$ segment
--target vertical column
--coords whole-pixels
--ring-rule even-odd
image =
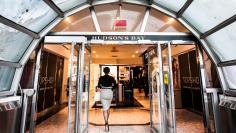
[[[174,93],[173,78],[172,64],[171,51],[171,42],[168,42],[167,47],[168,45],[168,54],[167,52],[168,56],[167,54],[168,59],[169,73],[169,82],[170,90],[171,96],[170,94],[171,98],[171,104],[170,108],[172,112],[172,118],[173,126],[172,124],[173,128],[173,132],[176,133],[176,123],[175,106]]]
[[[158,42],[158,47],[157,51],[158,57],[159,71],[159,75],[160,85],[158,89],[160,89],[160,98],[161,110],[162,114],[161,112],[161,131],[159,132],[163,133],[166,133],[166,111],[165,100],[164,87],[165,89],[164,85],[163,72],[163,67],[162,54],[162,50],[161,46],[162,46],[160,42]]]
[[[73,41],[71,46],[70,61],[70,70],[69,85],[69,89],[68,104],[68,118],[67,129],[67,133],[70,133],[70,126],[71,128],[70,124],[71,112],[71,105],[72,91],[73,86],[72,81],[73,69],[72,65],[73,66],[74,49],[74,46],[77,44],[74,42]]]
[[[35,72],[34,79],[34,84],[33,89],[35,93],[34,94],[32,98],[31,110],[30,119],[30,124],[29,131],[30,133],[34,133],[35,128],[36,114],[35,116],[37,108],[36,102],[38,93],[37,95],[37,93],[39,78],[39,74],[41,59],[42,47],[41,47],[38,52],[36,60]]]
[[[201,79],[202,93],[203,98],[202,99],[203,107],[203,111],[205,115],[204,120],[205,118],[204,122],[205,120],[205,128],[207,128],[206,131],[209,132],[210,132],[209,117],[208,99],[206,89],[206,78],[205,80],[206,75],[205,75],[206,73],[204,67],[203,56],[203,52],[201,47],[199,45],[197,48],[199,60],[200,72]]]

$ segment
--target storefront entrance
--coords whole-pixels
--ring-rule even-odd
[[[113,35],[105,34],[99,35],[97,32],[94,36],[92,33],[80,36],[72,33],[53,33],[45,37],[44,43],[62,45],[70,43],[71,45],[70,64],[71,68],[70,68],[68,106],[68,113],[67,132],[71,132],[82,133],[88,131],[88,117],[89,107],[90,79],[91,45],[101,44],[104,45],[108,44],[113,45],[124,45],[128,44],[135,45],[141,45],[152,44],[154,47],[148,51],[147,51],[145,55],[148,59],[148,81],[149,85],[150,107],[150,126],[153,132],[159,132],[163,133],[170,132],[176,132],[175,107],[174,100],[173,79],[172,68],[171,49],[171,45],[182,44],[193,44],[194,42],[193,38],[187,34],[150,34],[146,33],[145,35],[135,34],[122,35],[113,33]],[[75,108],[72,108],[72,104],[74,101]],[[74,63],[76,63],[76,68],[72,67]]]

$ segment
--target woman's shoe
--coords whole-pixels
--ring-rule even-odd
[[[109,128],[108,123],[105,123],[105,132],[109,132]]]

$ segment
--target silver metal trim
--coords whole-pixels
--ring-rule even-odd
[[[203,39],[216,32],[233,23],[236,21],[236,15],[233,16],[228,19],[227,19],[221,23],[209,30],[204,33],[200,36],[200,39]]]
[[[202,97],[203,96],[202,100],[203,106],[203,110],[205,115],[204,119],[205,123],[206,132],[209,132],[210,130],[209,112],[208,101],[208,97],[206,91],[206,73],[203,60],[203,51],[201,47],[197,47],[198,56],[199,60],[200,70],[201,81],[202,91],[201,89],[202,93]]]
[[[93,7],[88,8],[90,9],[90,11],[94,25],[97,32],[101,32],[100,25],[99,25],[97,17],[95,11]]]
[[[19,82],[23,71],[24,67],[19,67],[21,68],[16,68],[13,80],[12,79],[11,89],[9,90],[14,91],[15,95],[18,88]]]
[[[88,101],[87,112],[88,110],[87,115],[86,121],[87,123],[87,130],[88,128],[88,124],[89,118],[88,120],[89,116],[89,111],[90,105],[89,107],[90,100],[89,95],[90,97],[90,76],[91,78],[90,74],[91,70],[90,71],[91,59],[91,48],[89,46],[86,46],[87,52],[88,50],[89,58],[89,69],[88,67],[89,71],[89,75],[88,80],[89,78],[88,85]],[[87,48],[89,47],[90,49]]]
[[[34,39],[31,43],[29,47],[27,49],[25,53],[19,62],[20,64],[24,65],[27,61],[29,57],[32,52],[37,46],[43,37],[54,27],[62,20],[62,18],[58,18],[56,19],[50,24],[42,31],[39,33],[39,34],[41,38],[37,39]]]
[[[16,63],[5,61],[0,60],[0,66],[6,66],[19,68],[23,66],[19,63]]]
[[[1,23],[15,29],[28,35],[36,39],[39,39],[40,38],[39,34],[38,34],[35,32],[21,25],[20,25],[13,21],[6,18],[1,15],[0,16],[0,23]]]
[[[80,36],[45,36],[44,43],[54,44],[58,45],[62,44],[60,45],[65,45],[62,43],[72,43],[70,42],[81,43],[87,41],[86,37]]]
[[[21,96],[14,96],[12,97],[0,98],[0,103],[4,103],[12,101],[20,101],[21,100]]]
[[[222,67],[220,67],[216,66],[216,68],[219,78],[221,85],[223,91],[229,90],[229,85],[227,81],[226,83],[226,79],[222,69]]]
[[[34,84],[33,89],[35,92],[33,96],[32,97],[31,111],[30,118],[29,132],[32,133],[36,132],[35,131],[36,118],[37,104],[36,105],[37,101],[38,91],[37,92],[38,88],[39,76],[40,67],[41,59],[42,48],[41,46],[37,54],[36,61],[35,71],[34,80]]]
[[[80,116],[79,113],[80,104],[78,103],[82,102],[80,100],[80,81],[81,77],[80,79],[81,75],[80,76],[81,72],[81,66],[82,68],[81,63],[82,59],[81,57],[83,52],[82,49],[82,45],[78,45],[80,46],[78,51],[77,60],[77,68],[76,83],[77,83],[76,86],[76,94],[75,105],[74,126],[74,132],[77,133],[78,133],[78,131],[80,128],[78,123],[79,123]]]
[[[51,32],[47,35],[50,36],[74,36],[89,35],[124,35],[124,32],[100,32],[102,33],[94,32]],[[182,36],[190,36],[193,34],[182,32],[146,32],[142,33],[138,32],[125,32],[125,35],[160,35],[177,36],[175,35]]]
[[[1,97],[9,96],[14,95],[15,91],[2,91],[4,92],[0,92],[0,97]],[[0,99],[1,99],[2,98],[0,98]]]
[[[187,0],[185,4],[183,6],[178,12],[176,16],[178,18],[182,17],[182,15],[187,9],[189,7],[193,1],[194,0]]]
[[[143,21],[141,27],[140,32],[145,32],[145,30],[149,16],[150,12],[150,7],[147,7],[145,13]]]
[[[29,97],[33,96],[34,92],[35,93],[34,89],[25,89],[21,90],[23,91],[23,98],[22,111],[21,124],[20,133],[25,133],[26,129],[26,124],[27,112],[28,104]],[[30,121],[30,123],[32,122],[34,121]]]
[[[64,14],[62,10],[51,0],[42,0],[53,10],[62,18],[64,17]]]
[[[69,89],[68,104],[68,112],[67,127],[67,133],[71,133],[70,130],[71,132],[70,128],[71,128],[70,124],[71,112],[71,105],[72,99],[71,101],[72,95],[73,84],[72,81],[73,69],[70,69],[69,85]],[[74,42],[72,42],[70,57],[70,65],[72,68],[73,64],[74,50],[74,46],[77,44]]]
[[[160,87],[157,86],[158,89],[159,87],[160,91],[160,97],[161,111],[163,114],[161,116],[162,123],[161,130],[160,132],[162,133],[166,133],[167,129],[166,124],[166,112],[165,108],[166,110],[165,95],[163,91],[165,90],[163,75],[164,77],[163,70],[162,54],[162,50],[161,46],[162,46],[160,42],[158,42],[157,52],[158,58],[159,73]]]
[[[218,63],[219,68],[220,67],[231,66],[236,65],[236,60],[229,60],[231,61],[226,61]]]
[[[174,92],[173,77],[172,63],[172,59],[171,56],[172,58],[171,46],[171,42],[170,42],[166,45],[168,45],[168,62],[169,66],[168,64],[169,68],[169,81],[170,89],[172,104],[171,102],[172,113],[172,117],[173,119],[172,118],[173,123],[173,127],[174,133],[176,133],[176,121],[175,106]]]

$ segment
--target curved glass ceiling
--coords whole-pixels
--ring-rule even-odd
[[[1,60],[12,62],[19,62],[19,61],[23,55],[25,51],[30,44],[33,39],[33,38],[21,32],[7,26],[0,23],[0,59]]]
[[[80,5],[87,2],[87,0],[52,0],[61,10],[65,12],[65,11],[70,10],[70,9]]]
[[[235,44],[236,40],[236,29],[235,18],[233,19],[231,24],[221,29],[218,25],[231,17],[236,15],[236,0],[194,0],[186,9],[180,17],[181,20],[186,21],[195,30],[201,35],[213,28],[218,29],[217,31],[206,37],[203,41],[206,41],[211,50],[219,57],[220,61],[225,61],[236,60]],[[1,0],[0,9],[0,15],[18,24],[11,27],[18,27],[20,25],[26,28],[21,31],[29,29],[34,32],[40,33],[44,28],[55,21],[52,21],[59,17],[54,8],[50,7],[42,0]],[[33,37],[11,28],[5,25],[0,24],[0,60],[15,62],[19,62],[28,47],[32,41]],[[128,5],[127,3],[147,5],[149,1],[141,0],[123,0],[124,6],[121,16],[129,21],[128,26],[129,26],[125,31],[139,31],[143,21],[142,21],[146,10],[145,6]],[[117,9],[117,3],[114,5],[114,2],[120,2],[119,0],[93,0],[94,3],[113,3],[108,5],[95,6],[95,12],[97,12],[97,19],[102,31],[111,31],[112,25],[104,25],[104,22],[112,23],[112,19],[116,19]],[[168,20],[159,20],[160,16],[156,16],[151,10],[145,32],[154,31],[182,31],[186,28],[176,30],[174,24],[168,26]],[[157,6],[159,8],[164,7],[163,11],[169,13],[177,14],[183,7],[188,0],[153,0],[152,4]],[[69,30],[76,31],[81,28],[81,31],[94,31],[94,27],[91,15],[90,14],[87,18],[77,17],[85,20],[73,20],[73,16],[69,17],[70,19],[65,18],[59,25],[73,25],[69,23],[71,18],[74,22],[74,27],[70,27]],[[88,0],[49,0],[49,2],[53,2],[64,12],[69,12],[73,9],[85,5],[88,7],[91,6]],[[88,14],[90,13],[87,8],[84,14]],[[181,26],[180,22],[176,24]],[[86,28],[87,24],[91,25]],[[103,6],[107,8],[100,8]],[[80,28],[76,27],[77,24]]]
[[[13,21],[20,25],[21,25],[33,31],[38,32],[39,32],[53,20],[58,16],[56,12],[55,12],[45,3],[41,0],[1,0],[0,9],[0,15],[1,15],[8,19]]]

